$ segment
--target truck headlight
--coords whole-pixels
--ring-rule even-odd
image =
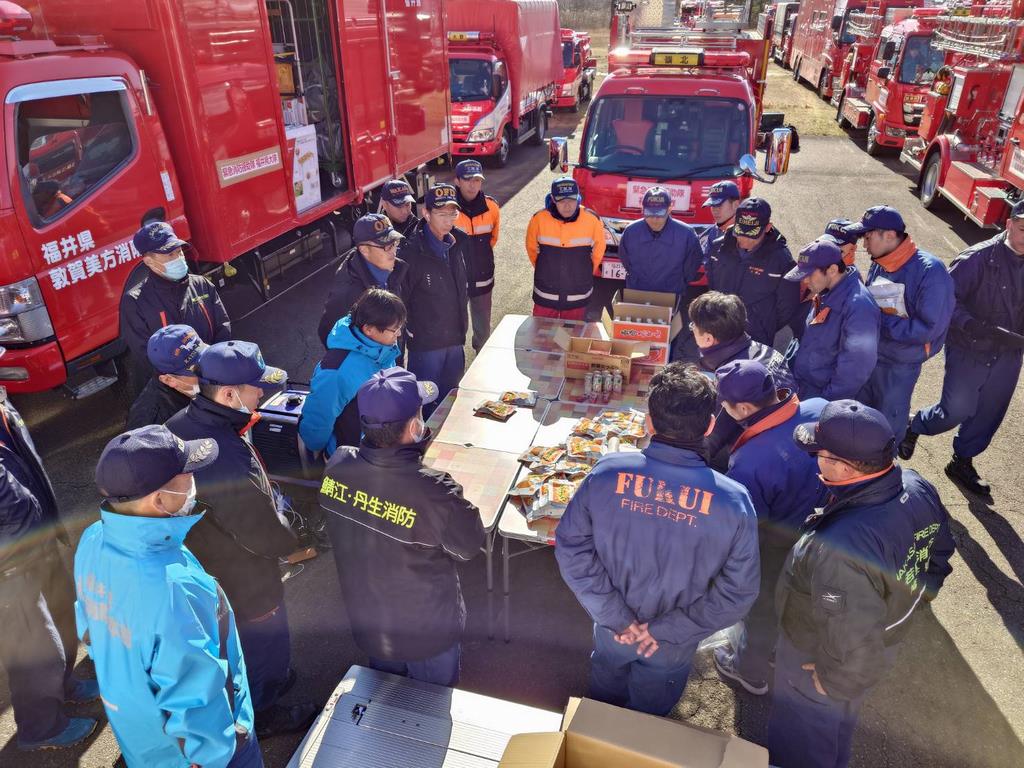
[[[25,280],[0,287],[0,342],[33,342],[53,336],[54,332],[38,283],[33,276]]]
[[[466,140],[468,142],[488,142],[494,139],[495,132],[493,128],[477,128],[470,132]]]
[[[905,130],[897,127],[887,126],[884,131],[885,135],[895,138],[903,138],[906,134]]]
[[[573,84],[567,84],[562,86],[561,93],[564,96],[572,96],[574,93],[574,88]]]

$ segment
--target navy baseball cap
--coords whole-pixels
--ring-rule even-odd
[[[1010,214],[1010,218],[1024,218],[1024,198],[1013,205]]]
[[[353,229],[353,242],[358,245],[370,243],[380,246],[384,246],[403,239],[402,235],[394,229],[391,221],[385,214],[373,213],[360,217],[356,222]]]
[[[357,390],[357,406],[362,422],[369,426],[377,426],[390,423],[407,421],[416,415],[421,406],[433,402],[439,395],[437,385],[428,381],[418,381],[415,375],[402,367],[395,366],[376,373]]]
[[[659,186],[655,186],[650,188],[644,193],[642,201],[643,216],[662,217],[668,216],[672,205],[672,199],[670,194],[667,189]]]
[[[851,227],[856,223],[844,218],[837,218],[829,221],[824,231],[824,235],[831,237],[839,246],[855,244],[860,237],[847,231]]]
[[[409,184],[403,180],[392,180],[385,183],[382,187],[381,196],[384,201],[397,206],[407,203],[415,203],[415,198]]]
[[[211,345],[200,355],[199,366],[199,378],[202,383],[223,386],[250,385],[268,391],[283,390],[287,383],[287,374],[283,369],[267,366],[264,361],[260,349],[256,343],[232,340]]]
[[[719,399],[731,403],[761,403],[777,391],[773,376],[762,363],[752,360],[734,360],[716,370],[716,375]]]
[[[107,499],[122,501],[140,498],[160,489],[179,474],[191,473],[208,466],[218,458],[219,450],[216,441],[210,438],[184,441],[162,425],[150,425],[126,432],[110,440],[102,452],[95,469],[95,480],[100,493]]]
[[[749,198],[741,202],[737,210],[733,231],[735,235],[752,238],[760,238],[764,233],[771,217],[771,208],[768,202],[759,198]]]
[[[824,235],[806,245],[798,252],[797,265],[784,275],[784,279],[796,282],[804,279],[818,269],[824,270],[834,264],[843,265],[842,252],[838,244],[830,236]]]
[[[199,357],[207,347],[192,327],[184,324],[178,324],[162,327],[152,334],[147,345],[147,356],[152,366],[158,373],[185,376],[197,375]]]
[[[154,253],[166,254],[187,245],[187,242],[177,237],[172,227],[169,223],[161,221],[153,221],[146,224],[133,235],[133,244],[140,254]]]
[[[457,191],[453,185],[447,184],[438,184],[433,186],[427,191],[424,201],[428,210],[435,210],[448,205],[458,206]]]
[[[869,231],[884,230],[889,230],[901,233],[905,232],[905,223],[900,213],[890,206],[875,206],[868,209],[864,214],[861,221],[845,228],[845,232],[850,236],[860,238]]]
[[[571,198],[580,199],[580,193],[578,184],[572,177],[562,177],[554,181],[551,185],[550,194],[553,201],[558,201]]]
[[[740,200],[740,191],[738,187],[734,182],[728,181],[716,182],[708,189],[708,197],[702,207],[718,206],[729,200]]]
[[[455,169],[456,177],[460,179],[471,179],[475,178],[484,179],[483,168],[480,162],[472,159],[466,159],[458,163]]]
[[[896,442],[893,431],[887,419],[877,410],[851,399],[833,401],[823,408],[817,422],[799,425],[794,431],[794,440],[799,447],[813,455],[824,449],[841,458],[853,461],[884,462],[893,460]]]

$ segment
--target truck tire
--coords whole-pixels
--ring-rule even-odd
[[[538,146],[544,145],[546,139],[548,119],[546,106],[540,106],[538,114],[536,131],[530,137],[529,141],[531,145]],[[578,112],[578,100],[573,110]]]
[[[589,102],[592,96],[592,82],[588,81],[583,83],[582,87],[583,95],[580,100],[584,102]]]
[[[828,101],[828,97],[826,95],[830,80],[830,74],[828,69],[826,68],[820,74],[817,86],[817,90],[819,97],[823,100]]]
[[[512,150],[512,142],[510,128],[506,127],[503,132],[498,151],[491,159],[491,164],[497,168],[502,168],[508,165]]]
[[[799,71],[800,73],[800,60],[799,59],[795,60],[792,67],[793,80],[799,82],[800,78]]]
[[[936,151],[929,156],[924,166],[919,185],[919,196],[923,207],[930,210],[934,208],[940,196],[938,189],[941,170],[941,154]]]
[[[878,133],[876,116],[873,113],[867,130],[866,145],[865,150],[869,156],[876,157],[882,153],[883,147],[877,141],[877,137]]]
[[[840,128],[845,128],[847,124],[842,112],[845,104],[845,96],[840,96],[839,102],[837,106],[836,117],[836,121]]]

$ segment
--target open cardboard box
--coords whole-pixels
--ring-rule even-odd
[[[571,336],[567,329],[561,328],[556,332],[554,341],[564,352],[564,377],[569,378],[583,379],[588,371],[596,369],[617,370],[621,372],[625,381],[629,381],[633,362],[647,356],[650,351],[650,344],[608,339],[597,339]]]
[[[520,734],[512,736],[499,763],[500,768],[673,768],[768,768],[768,754],[764,748],[733,735],[696,727],[679,722],[616,707],[588,699],[570,698],[563,716],[561,732]]]
[[[601,320],[611,339],[644,342],[650,345],[649,353],[642,358],[635,360],[633,364],[663,366],[668,363],[671,342],[682,329],[682,320],[675,311],[676,295],[672,293],[623,289],[615,294],[612,304],[612,316],[605,309]]]

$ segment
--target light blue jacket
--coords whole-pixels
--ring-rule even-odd
[[[157,518],[133,517],[101,509],[101,519],[84,532],[75,555],[76,615],[79,636],[93,659],[106,713],[129,768],[187,768],[194,763],[209,768],[228,766],[236,747],[236,725],[251,733],[254,718],[242,652],[228,599],[182,542],[201,516]],[[230,701],[227,685],[234,690]]]
[[[373,341],[351,326],[352,317],[348,314],[336,323],[327,339],[327,351],[315,370],[310,385],[310,392],[303,405],[299,433],[306,447],[314,452],[324,450],[330,456],[337,447],[339,434],[343,431],[340,419],[349,405],[355,408],[355,397],[359,387],[375,373],[395,365],[400,352],[398,345],[383,345]],[[349,435],[350,444],[357,445],[359,440],[358,419],[349,419],[349,423],[357,434]]]

